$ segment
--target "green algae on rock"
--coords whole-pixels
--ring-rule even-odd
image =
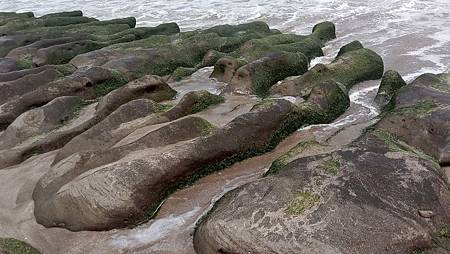
[[[391,70],[389,70],[384,73],[380,86],[378,90],[377,95],[374,100],[375,102],[382,110],[386,108],[391,101],[397,91],[401,88],[406,85],[406,83],[398,72]]]
[[[331,63],[327,65],[319,64],[314,67],[304,74],[298,77],[287,79],[273,86],[270,93],[285,96],[307,96],[313,86],[323,81],[332,80],[341,84],[347,91],[355,84],[363,81],[379,79],[383,74],[383,62],[380,56],[371,50],[363,48],[361,49],[350,51],[338,57]]]
[[[11,254],[40,254],[40,252],[35,248],[23,241],[18,240],[13,238],[0,238],[0,253]]]

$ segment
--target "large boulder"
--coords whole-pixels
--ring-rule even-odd
[[[299,75],[305,73],[308,68],[308,59],[301,53],[277,52],[275,53],[271,53],[266,56],[243,66],[238,69],[231,80],[231,84],[226,88],[226,92],[252,93],[262,97],[267,96],[270,88],[273,85],[278,81],[282,80],[287,77]]]
[[[332,22],[328,21],[327,21],[316,24],[313,28],[312,33],[312,34],[316,36],[321,40],[325,42],[329,41],[336,38],[336,34],[335,33],[336,31],[335,26]]]
[[[322,64],[318,64],[301,76],[289,78],[273,86],[271,90],[271,94],[287,96],[307,96],[312,88],[318,83],[328,80],[333,80],[343,85],[347,90],[359,82],[378,79],[382,77],[384,68],[382,59],[378,54],[371,50],[363,48],[350,51],[347,52],[338,57],[331,63],[327,65]]]
[[[392,108],[382,120],[377,125],[377,127],[388,131],[410,145],[419,148],[429,155],[434,157],[443,165],[448,165],[450,161],[450,74],[423,74],[410,84],[401,88],[393,103]]]
[[[391,70],[389,70],[384,73],[377,94],[374,100],[378,107],[382,109],[387,106],[393,97],[394,97],[396,92],[401,88],[406,85],[406,83],[398,72]]]
[[[247,42],[239,48],[238,54],[243,56],[247,61],[253,61],[265,56],[266,55],[271,52],[277,52],[282,51],[296,53],[303,53],[309,60],[315,57],[324,56],[321,48],[323,45],[322,43],[316,36],[312,35],[307,36],[291,34],[276,34],[274,35],[268,36],[258,39],[254,39]]]
[[[418,246],[431,245],[430,235],[450,222],[450,215],[447,182],[444,174],[436,163],[415,150],[397,149],[400,141],[390,140],[386,142],[383,136],[370,133],[348,147],[334,153],[302,158],[290,163],[275,174],[231,191],[218,201],[212,210],[197,227],[194,238],[194,245],[197,253],[380,253],[410,253]]]

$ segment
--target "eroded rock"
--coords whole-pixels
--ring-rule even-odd
[[[229,86],[227,86],[225,92],[254,93],[262,97],[267,96],[270,88],[273,85],[278,81],[290,76],[294,76],[302,74],[306,72],[308,67],[308,59],[301,53],[297,53],[279,52],[277,53],[271,53],[266,56],[243,66],[238,69],[234,75]]]
[[[226,194],[198,227],[195,234],[194,242],[197,253],[362,253],[368,251],[375,253],[410,253],[417,245],[422,246],[430,243],[430,234],[450,221],[447,183],[438,165],[413,153],[391,150],[389,145],[375,135],[369,134],[349,147],[333,153],[299,159],[289,164],[274,175],[246,185]],[[424,218],[419,215],[418,209],[429,209],[433,211],[434,217]]]
[[[377,95],[374,100],[377,105],[382,109],[388,105],[391,100],[395,95],[396,92],[402,87],[406,85],[406,83],[398,72],[391,70],[387,70],[389,71],[386,71],[382,78],[380,86],[378,90]]]
[[[288,96],[307,96],[312,88],[318,83],[328,80],[333,80],[341,84],[348,89],[357,83],[369,80],[375,80],[381,78],[383,74],[383,62],[380,56],[371,50],[363,48],[355,50],[349,51],[336,58],[333,62],[327,65],[322,64],[318,64],[301,76],[289,78],[273,86],[270,94]]]

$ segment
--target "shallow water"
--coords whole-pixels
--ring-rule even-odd
[[[133,16],[137,17],[139,25],[156,25],[163,22],[177,22],[183,30],[189,30],[227,23],[233,24],[257,20],[267,21],[271,27],[280,29],[285,32],[302,33],[309,33],[314,24],[324,20],[330,20],[336,24],[338,39],[330,43],[326,50],[326,54],[329,59],[335,55],[339,47],[353,40],[360,40],[365,46],[373,49],[383,56],[387,68],[392,68],[397,70],[409,80],[424,72],[447,72],[450,65],[450,2],[446,0],[370,0],[366,1],[356,0],[282,0],[278,1],[266,0],[155,0],[151,1],[145,0],[126,1],[108,0],[0,0],[0,11],[33,11],[38,15],[59,11],[80,9],[87,15],[96,17],[101,19]]]

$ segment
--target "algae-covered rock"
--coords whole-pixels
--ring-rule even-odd
[[[443,165],[447,165],[450,161],[450,89],[449,74],[423,74],[410,84],[403,87],[398,91],[398,94],[393,102],[392,108],[387,114],[376,126],[391,133],[408,144],[418,148],[434,158]]]
[[[214,66],[218,60],[222,58],[227,56],[227,54],[222,52],[219,52],[215,50],[209,50],[204,56],[201,63],[199,67],[203,67]]]
[[[326,21],[315,25],[312,31],[313,35],[317,36],[318,38],[324,42],[331,40],[336,38],[335,30],[335,26],[332,22]]]
[[[283,51],[297,53],[295,52],[300,52],[307,56],[309,60],[318,56],[323,56],[322,47],[321,41],[314,36],[306,36],[291,34],[277,34],[258,39],[254,39],[247,42],[239,49],[239,54],[243,56],[247,61],[253,61],[258,59],[271,52],[276,52]]]
[[[98,114],[104,115],[106,116],[121,105],[129,101],[141,98],[149,99],[156,102],[160,102],[166,100],[170,100],[176,95],[176,91],[174,90],[165,82],[159,76],[148,75],[133,81],[109,93],[100,100],[97,108]]]
[[[8,101],[0,106],[0,127],[5,128],[17,117],[24,112],[30,109],[41,106],[58,97],[63,96],[79,96],[85,99],[92,99],[96,98],[96,93],[95,88],[101,87],[105,84],[112,86],[122,85],[126,82],[111,71],[100,67],[94,67],[84,70],[78,70],[71,75],[55,81],[24,94],[13,100]]]
[[[41,49],[37,50],[33,56],[33,65],[40,66],[48,64],[63,64],[68,63],[71,59],[77,55],[98,49],[107,46],[107,44],[97,42],[88,40],[83,41],[69,42],[51,46]]]
[[[230,85],[229,85],[225,91],[228,92],[252,93],[262,97],[267,96],[270,88],[273,85],[278,81],[290,76],[300,75],[307,71],[308,61],[306,57],[301,53],[278,52],[276,53],[271,53],[264,57],[243,66],[238,69],[234,75]]]
[[[55,69],[48,69],[35,74],[31,74],[8,82],[0,83],[0,105],[4,103],[17,97],[32,91],[49,83],[61,77],[63,75]]]
[[[271,32],[269,27],[265,22],[259,21],[255,21],[253,22],[236,25],[220,25],[207,29],[204,30],[204,33],[215,33],[219,35],[219,36],[226,37],[239,36],[246,33],[255,33],[253,32],[269,33]]]
[[[347,44],[340,48],[339,53],[338,51],[337,57],[338,57],[346,53],[351,51],[360,49],[364,48],[361,42],[360,42],[356,40]]]
[[[374,101],[381,108],[383,108],[388,105],[388,104],[394,96],[395,94],[401,87],[406,86],[406,83],[398,72],[391,70],[387,70],[389,71],[386,71],[382,78],[381,83]]]
[[[448,193],[445,177],[436,164],[413,153],[393,150],[383,140],[372,134],[368,134],[349,147],[333,153],[302,158],[290,163],[275,174],[243,186],[228,193],[217,202],[211,212],[199,223],[194,236],[194,245],[197,253],[362,253],[369,251],[375,253],[411,253],[416,246],[430,245],[430,235],[450,221]],[[433,211],[432,218],[424,218],[418,213],[421,209]]]
[[[130,120],[124,121],[130,118],[120,118],[122,126],[111,125],[110,120],[104,122],[108,124],[101,123],[89,130],[79,135],[66,144],[58,153],[55,158],[54,163],[58,162],[74,153],[86,150],[93,150],[106,149],[111,147],[124,138],[138,129],[148,125],[155,125],[165,123],[191,114],[196,113],[213,105],[223,102],[223,98],[219,99],[214,95],[206,91],[192,91],[183,96],[178,104],[165,110],[161,105],[154,105],[151,110],[157,114],[150,114],[149,112],[145,118],[142,114],[142,119],[137,119],[136,122]],[[112,108],[106,105],[117,105],[118,100],[116,96],[122,97],[120,92],[114,92],[102,99],[102,104],[107,106],[98,106],[98,112],[106,112],[101,108]],[[142,91],[138,88],[133,90],[136,92],[134,96],[125,96],[128,98],[136,98],[142,95]],[[151,93],[146,96],[144,91],[142,98],[151,98]],[[133,94],[126,90],[123,94]],[[134,87],[130,87],[125,89],[130,91]],[[113,104],[107,102],[112,101]],[[136,103],[131,104],[136,106]],[[129,114],[133,116],[135,114]]]
[[[382,58],[376,53],[369,49],[362,48],[357,50],[350,51],[338,57],[331,63],[327,65],[318,64],[301,76],[287,79],[272,87],[271,94],[274,94],[288,96],[307,96],[312,88],[318,83],[328,80],[333,80],[343,85],[346,89],[350,89],[353,85],[363,81],[378,79],[382,77],[384,68]]]
[[[444,152],[450,142],[447,129],[450,122],[448,116],[448,74],[426,74],[398,90],[393,109],[384,115],[382,119],[349,146],[330,153],[291,160],[297,150],[289,150],[288,157],[277,160],[265,178],[243,186],[228,193],[217,202],[209,213],[198,224],[194,237],[194,245],[197,253],[361,253],[368,251],[375,253],[412,253],[432,247],[431,251],[445,251],[444,236],[436,237],[450,222],[449,191],[446,177],[438,162],[446,166]],[[341,228],[353,228],[344,233]]]
[[[74,39],[70,37],[61,37],[63,38],[51,39],[44,39],[27,45],[22,47],[16,48],[10,51],[7,55],[8,58],[13,58],[17,60],[20,59],[32,58],[35,53],[40,49],[45,48],[56,45],[67,43],[73,41]]]

